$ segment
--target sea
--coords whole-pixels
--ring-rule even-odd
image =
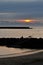
[[[43,38],[43,27],[37,27],[39,28],[35,27],[37,28],[27,29],[0,29],[0,38],[21,38],[23,36],[25,38],[29,38],[31,36],[33,38]],[[9,48],[4,46],[0,46],[0,57],[2,58],[3,57],[16,56],[26,54],[30,54],[38,51],[39,50],[33,49],[25,49],[13,48]],[[42,49],[41,51],[43,51]]]
[[[35,29],[35,27],[31,29],[0,29],[0,38],[21,38],[23,36],[25,38],[27,38],[31,36],[31,37],[36,38],[43,38],[43,27],[36,27]]]

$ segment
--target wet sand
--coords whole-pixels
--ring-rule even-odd
[[[0,55],[0,58],[4,58],[13,57],[23,56],[27,55],[31,56],[29,55],[35,55],[36,53],[43,52],[43,50],[33,50],[29,51],[30,50],[26,51],[22,51],[17,53],[13,53],[9,54],[8,52],[8,54],[4,54]],[[33,58],[37,58],[35,57],[37,56],[33,57]],[[40,56],[39,57],[40,59]]]
[[[41,52],[31,55],[26,55],[15,57],[4,58],[0,58],[0,65],[43,65],[43,52]]]

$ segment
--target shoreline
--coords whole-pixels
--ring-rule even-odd
[[[0,65],[43,65],[43,52],[40,52],[32,55],[28,55],[15,57],[10,57],[4,58],[0,58]]]
[[[12,54],[0,55],[0,58],[7,58],[12,57],[10,58],[15,57],[24,57],[22,56],[26,57],[24,56],[29,56],[29,58],[34,58],[32,59],[36,58],[40,58],[39,54],[37,57],[36,55],[41,53],[42,52],[43,54],[43,50],[37,50],[35,51],[24,53],[18,53]],[[43,58],[42,56],[41,58]]]

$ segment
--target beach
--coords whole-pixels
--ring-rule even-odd
[[[35,64],[39,65],[37,64],[43,65],[43,48],[42,50],[30,49],[20,49],[16,48],[18,49],[14,48],[10,48],[4,47],[0,47],[0,65],[37,65]],[[8,50],[9,50],[9,51],[8,52]]]
[[[32,54],[28,55],[26,55],[14,57],[13,55],[13,57],[1,58],[0,59],[0,65],[43,65],[43,52],[40,52],[38,53],[30,55]]]
[[[39,65],[37,64],[42,65],[43,65],[43,50],[38,50],[26,49],[28,50],[24,49],[25,50],[19,49],[9,48],[3,47],[5,48],[1,47],[0,48],[0,65]],[[23,36],[24,38],[28,37],[27,38],[30,36],[34,38],[43,38],[43,28],[36,28],[32,29],[0,29],[0,38],[19,38]]]

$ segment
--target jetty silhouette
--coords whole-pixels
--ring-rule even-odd
[[[38,38],[40,39],[36,38],[30,38],[32,37],[28,38],[23,38],[23,36],[20,38],[0,38],[0,46],[5,46],[11,48],[18,48],[25,49],[23,48],[30,49],[43,49],[43,38]]]
[[[31,29],[33,28],[27,27],[0,27],[0,29]]]

